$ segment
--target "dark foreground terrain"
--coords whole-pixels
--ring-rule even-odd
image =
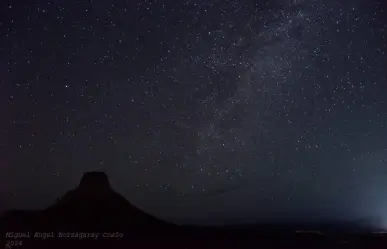
[[[328,224],[323,226],[284,224],[271,225],[267,224],[245,226],[213,227],[180,226],[160,220],[138,209],[111,188],[107,176],[100,172],[91,172],[85,174],[77,188],[69,192],[49,208],[39,211],[11,211],[4,213],[1,219],[1,248],[285,248],[330,248],[387,248],[387,234],[377,234],[369,233],[367,229],[348,227]]]

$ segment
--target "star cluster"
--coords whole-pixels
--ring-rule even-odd
[[[309,0],[244,1],[240,0],[132,1],[51,1],[3,1],[0,5],[0,109],[1,113],[0,132],[1,208],[17,207],[34,208],[45,206],[77,184],[83,171],[102,170],[108,174],[114,188],[139,207],[162,217],[189,222],[194,220],[231,222],[260,219],[303,219],[313,217],[353,218],[360,215],[379,215],[387,203],[382,194],[387,185],[381,176],[387,171],[387,81],[387,31],[386,6],[380,1],[354,1],[343,3],[337,1]],[[360,205],[366,201],[372,203],[366,207]]]

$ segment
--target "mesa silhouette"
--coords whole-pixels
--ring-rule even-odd
[[[9,220],[10,224],[4,223],[8,226],[29,229],[42,226],[49,228],[84,229],[90,228],[97,229],[99,228],[104,229],[108,228],[127,229],[129,227],[137,227],[146,226],[148,230],[151,227],[172,227],[173,224],[163,221],[144,212],[133,205],[122,196],[112,189],[107,176],[104,172],[88,172],[84,174],[78,187],[68,192],[53,205],[44,210],[35,212],[17,211],[9,211],[4,218],[22,216],[30,216],[24,218],[22,223],[17,222],[21,217],[15,220],[4,219]]]
[[[113,237],[116,232],[122,236],[112,240],[145,240],[145,235],[153,240],[158,239],[166,239],[165,233],[170,232],[175,233],[177,225],[159,219],[137,208],[122,196],[112,189],[107,175],[103,172],[89,172],[84,173],[79,185],[74,189],[69,191],[61,198],[57,200],[54,204],[43,210],[35,211],[30,211],[14,210],[5,212],[1,219],[1,230],[3,237],[8,232],[29,233],[30,237],[36,232],[53,232],[57,234],[59,232],[92,232],[111,233]],[[36,239],[30,238],[29,245],[36,244]],[[45,241],[45,245],[53,244]],[[41,242],[38,246],[42,246]]]

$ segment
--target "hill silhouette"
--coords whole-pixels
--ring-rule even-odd
[[[106,174],[102,172],[86,172],[83,176],[78,186],[74,189],[69,191],[52,205],[42,210],[36,211],[14,210],[5,212],[1,218],[1,244],[8,248],[171,248],[256,248],[260,247],[269,248],[383,248],[387,243],[386,238],[380,235],[371,235],[362,227],[357,228],[355,224],[333,224],[328,222],[324,224],[284,224],[276,223],[256,224],[216,227],[190,226],[180,226],[164,221],[141,210],[132,204],[122,196],[113,190]]]
[[[65,233],[69,232],[80,235],[82,233],[100,233],[101,238],[104,232],[110,237],[103,240],[105,244],[114,242],[119,244],[129,240],[140,242],[144,245],[153,240],[166,240],[167,236],[164,235],[168,232],[175,232],[177,225],[159,219],[150,215],[136,207],[123,197],[112,189],[107,176],[104,172],[86,172],[83,176],[78,186],[74,189],[67,192],[63,197],[58,199],[56,203],[43,210],[35,211],[27,211],[15,210],[6,212],[1,219],[2,234],[9,232],[26,233],[31,237],[23,240],[25,245],[42,247],[59,246],[52,244],[57,242],[58,238],[42,240],[33,238],[35,232],[53,232],[57,238],[59,233]],[[76,240],[67,238],[60,241],[63,247],[70,246],[69,243],[73,242],[78,246],[82,244],[92,243],[92,240],[83,239],[82,243]],[[98,239],[98,245],[103,246],[102,239]]]
[[[44,211],[49,215],[50,220],[55,219],[56,224],[66,225],[75,223],[95,228],[101,226],[104,228],[109,227],[120,228],[124,228],[128,226],[148,226],[156,227],[159,226],[171,226],[173,225],[158,219],[140,210],[111,188],[107,175],[102,172],[89,172],[84,174],[78,187],[68,192],[52,206]],[[69,217],[65,214],[71,214]]]

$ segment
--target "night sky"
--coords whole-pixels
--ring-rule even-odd
[[[326,219],[347,220],[379,216],[387,226],[387,6],[382,1],[368,0],[341,1],[327,0],[275,0],[271,1],[235,0],[118,0],[114,1],[96,0],[2,0],[0,8],[0,208],[36,209],[45,207],[78,184],[84,171],[106,171],[113,187],[134,204],[150,213],[175,222],[226,223],[261,221]]]

